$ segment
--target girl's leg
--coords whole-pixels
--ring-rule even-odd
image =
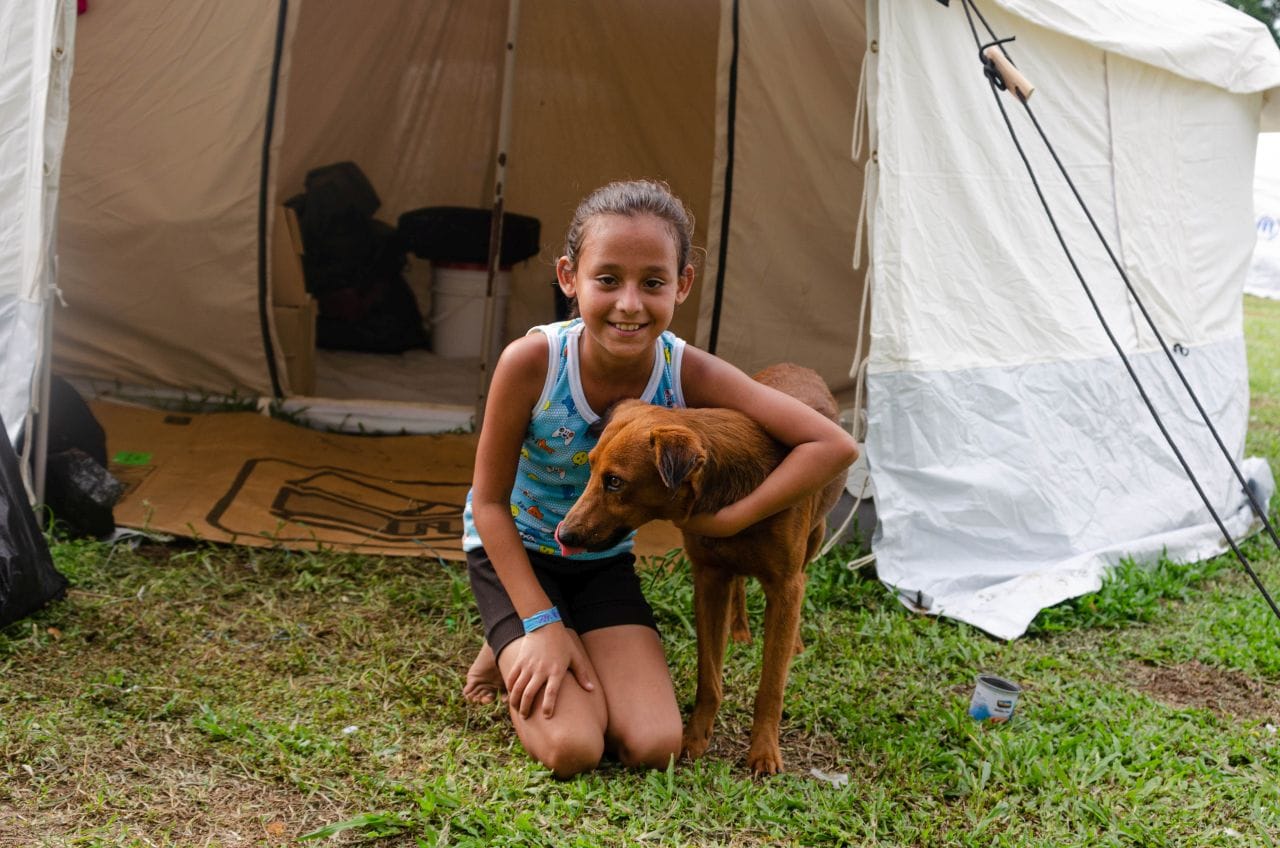
[[[671,758],[680,756],[682,733],[681,718],[664,652],[657,631],[643,625],[620,625],[588,631],[581,638],[596,674],[608,706],[605,739],[608,746],[626,766],[665,769]]]
[[[505,692],[505,687],[490,645],[485,641],[468,671],[462,692],[464,699],[470,703],[481,704],[491,704],[501,692]]]
[[[540,708],[535,708],[528,717],[521,716],[509,703],[509,713],[521,742],[529,754],[551,770],[557,778],[564,779],[595,768],[599,763],[604,750],[607,715],[605,697],[602,691],[603,682],[596,671],[597,688],[589,692],[581,688],[572,674],[566,674],[561,684],[554,713],[549,719],[543,717]],[[504,680],[511,674],[519,648],[519,640],[508,645],[497,660]],[[571,637],[578,639],[577,633],[570,631]]]

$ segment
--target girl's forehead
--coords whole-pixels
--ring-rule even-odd
[[[670,223],[655,215],[649,214],[630,215],[602,214],[590,218],[584,226],[581,254],[606,252],[611,253],[623,250],[632,251],[641,250],[669,254],[671,265],[676,262],[677,247],[676,236]]]

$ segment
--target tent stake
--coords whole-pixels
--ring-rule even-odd
[[[505,178],[508,148],[510,141],[516,39],[518,26],[520,0],[509,0],[502,84],[495,161],[493,205],[491,223],[483,329],[481,337],[479,373],[474,419],[476,430],[482,425],[491,373],[490,350],[493,342],[496,302],[494,289],[496,276],[500,269],[502,235],[505,200]]]

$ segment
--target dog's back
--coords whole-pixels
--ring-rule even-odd
[[[686,534],[686,547],[695,549],[699,554],[721,554],[713,557],[726,566],[737,557],[725,556],[726,548],[737,548],[745,552],[747,546],[760,543],[762,535],[778,536],[785,546],[804,545],[802,562],[807,562],[816,554],[825,532],[825,519],[839,498],[845,479],[843,474],[830,481],[821,491],[804,501],[759,523],[733,539],[709,540]],[[835,422],[838,414],[837,403],[821,376],[811,369],[791,363],[782,363],[768,367],[754,375],[753,379],[794,397]],[[747,447],[751,440],[722,440],[718,447],[730,455],[721,457],[723,466],[739,468],[746,459],[740,451],[749,450],[759,459],[760,452]],[[723,499],[715,495],[716,475],[704,475],[704,500],[711,509],[716,509],[740,496]],[[786,454],[779,446],[779,450],[769,455],[761,479],[768,474]],[[737,570],[752,574],[754,570],[749,564],[754,558],[740,559]],[[762,439],[771,441],[757,423],[742,415],[745,424],[758,430]],[[761,481],[756,479],[748,491]]]
[[[796,398],[833,421],[837,420],[838,408],[834,397],[821,377],[811,369],[791,363],[781,363],[767,367],[753,376],[756,381]]]

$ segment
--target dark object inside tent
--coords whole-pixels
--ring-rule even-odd
[[[303,266],[307,291],[315,297],[319,312],[316,329],[318,347],[380,353],[397,353],[427,345],[427,339],[418,305],[404,277],[407,255],[396,228],[373,217],[382,203],[369,181],[354,162],[342,162],[310,170],[305,177],[305,191],[285,202],[297,213],[303,244]]]
[[[45,464],[44,516],[51,524],[54,531],[67,536],[101,538],[111,535],[115,528],[113,508],[124,493],[126,487],[109,472],[105,432],[84,400],[72,385],[63,378],[55,375],[51,378],[48,414],[48,440]],[[20,436],[16,450],[22,451],[22,440]]]

